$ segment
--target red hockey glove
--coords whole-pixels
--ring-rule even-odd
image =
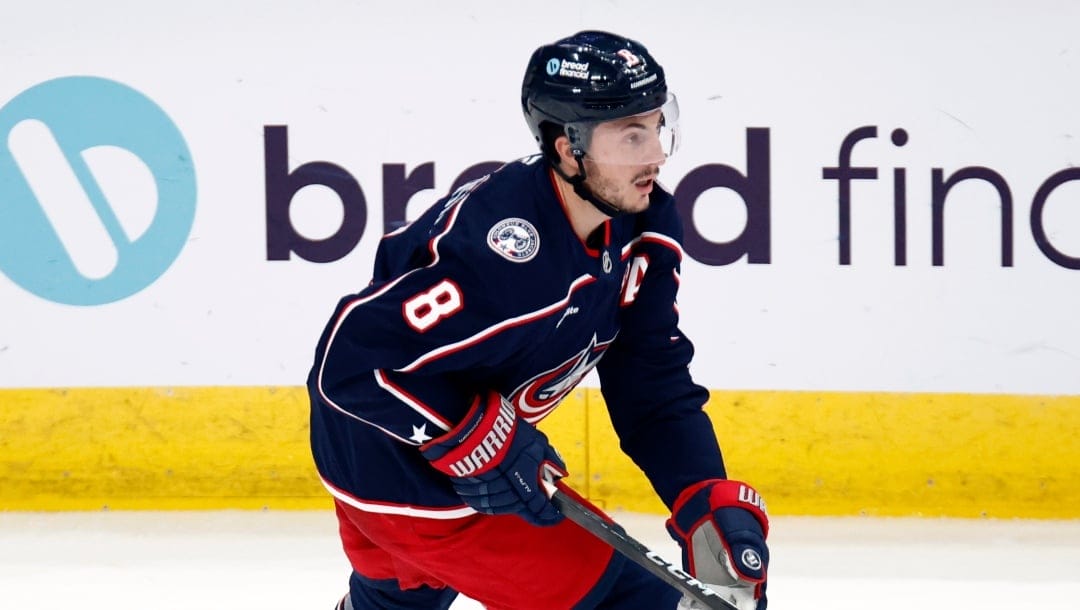
[[[448,475],[456,491],[469,506],[484,514],[517,514],[531,523],[543,526],[556,524],[564,518],[551,503],[540,483],[542,477],[559,478],[567,474],[565,465],[544,434],[527,422],[518,418],[513,406],[494,391],[479,397],[464,419],[450,432],[423,445],[420,450],[436,469]]]
[[[768,531],[768,520],[764,502],[756,491],[747,484],[732,480],[712,479],[694,485],[684,490],[675,501],[672,516],[667,522],[668,531],[682,547],[684,569],[699,580],[711,586],[741,610],[765,610],[768,602],[765,593],[769,552],[765,542]],[[678,608],[694,608],[693,602],[684,598]]]

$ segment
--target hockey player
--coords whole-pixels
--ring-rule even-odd
[[[447,609],[459,591],[493,609],[648,608],[690,607],[674,590],[559,514],[543,491],[540,478],[565,476],[565,464],[536,425],[595,367],[620,447],[637,463],[673,514],[667,527],[682,547],[685,567],[701,581],[717,586],[743,610],[765,610],[768,521],[763,503],[749,485],[728,480],[713,428],[702,408],[708,391],[692,382],[687,368],[694,348],[677,326],[676,292],[679,284],[681,226],[670,194],[655,182],[660,167],[677,146],[678,109],[661,67],[640,43],[608,33],[589,30],[538,48],[529,60],[522,88],[522,110],[542,153],[508,164],[441,199],[411,224],[384,237],[378,249],[371,284],[340,301],[323,334],[308,378],[313,456],[322,480],[334,498],[344,550],[354,570],[341,608]]]

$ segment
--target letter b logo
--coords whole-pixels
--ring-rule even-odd
[[[21,287],[43,298],[70,305],[98,305],[126,298],[151,284],[172,264],[188,239],[194,218],[196,190],[192,159],[182,135],[161,108],[140,93],[120,83],[96,77],[66,77],[44,82],[21,93],[0,109],[0,269]]]

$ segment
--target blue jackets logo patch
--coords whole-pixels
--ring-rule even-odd
[[[525,420],[531,423],[535,423],[547,416],[581,381],[597,364],[610,344],[611,340],[600,343],[594,333],[589,344],[580,352],[561,364],[530,379],[518,387],[511,395],[509,400]]]
[[[527,221],[519,218],[509,218],[496,223],[489,232],[487,240],[489,247],[502,256],[514,262],[526,262],[535,257],[539,249],[540,241],[539,236],[534,226]]]

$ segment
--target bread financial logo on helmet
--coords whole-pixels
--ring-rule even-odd
[[[533,225],[527,221],[519,218],[507,218],[495,224],[488,233],[487,242],[490,248],[502,256],[513,262],[526,262],[535,257],[539,249],[540,241],[538,233]]]
[[[567,59],[552,58],[547,61],[546,68],[548,76],[557,76],[586,80],[590,77],[589,68],[589,62],[577,62]]]

